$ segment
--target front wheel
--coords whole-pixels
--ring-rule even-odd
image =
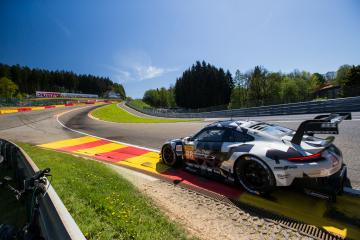
[[[246,156],[236,161],[234,168],[235,178],[237,182],[249,192],[255,194],[260,195],[264,195],[270,193],[274,189],[275,185],[275,179],[273,174],[267,165],[259,159],[253,156]]]
[[[176,154],[172,148],[171,145],[167,144],[165,145],[164,145],[161,151],[161,161],[165,164],[172,167],[177,166],[179,163],[178,156],[177,158]]]

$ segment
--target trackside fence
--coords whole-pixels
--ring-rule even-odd
[[[248,108],[234,109],[206,112],[183,112],[175,110],[165,109],[143,109],[135,106],[130,102],[126,102],[126,105],[142,113],[154,116],[173,118],[220,118],[243,117],[262,116],[285,115],[320,113],[339,112],[349,112],[360,111],[360,96],[355,97],[341,98],[334,99],[322,100],[284,104],[255,107]]]

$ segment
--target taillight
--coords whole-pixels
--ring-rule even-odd
[[[315,159],[319,157],[321,157],[321,153],[315,153],[317,154],[307,155],[309,156],[293,157],[287,159],[290,161],[305,161]]]

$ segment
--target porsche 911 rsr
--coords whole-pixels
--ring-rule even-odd
[[[193,136],[168,141],[163,146],[160,153],[163,163],[173,167],[181,165],[191,171],[207,175],[220,176],[229,181],[239,184],[249,192],[256,194],[266,194],[278,187],[291,185],[297,181],[304,181],[309,186],[320,186],[336,194],[342,190],[344,181],[346,177],[346,167],[343,161],[341,152],[333,143],[334,137],[330,136],[325,139],[313,136],[316,134],[338,134],[338,124],[343,120],[351,119],[351,113],[336,113],[325,115],[320,115],[311,120],[303,121],[296,131],[281,126],[259,121],[239,121],[231,120],[215,122],[205,127]]]

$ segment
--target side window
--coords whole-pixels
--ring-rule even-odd
[[[209,142],[219,142],[223,141],[223,136],[225,132],[225,130],[221,129],[210,129],[202,132],[196,137],[198,141]]]
[[[228,134],[227,140],[230,142],[247,142],[255,140],[253,139],[255,138],[245,133],[238,131],[234,130],[230,130],[232,131]]]

